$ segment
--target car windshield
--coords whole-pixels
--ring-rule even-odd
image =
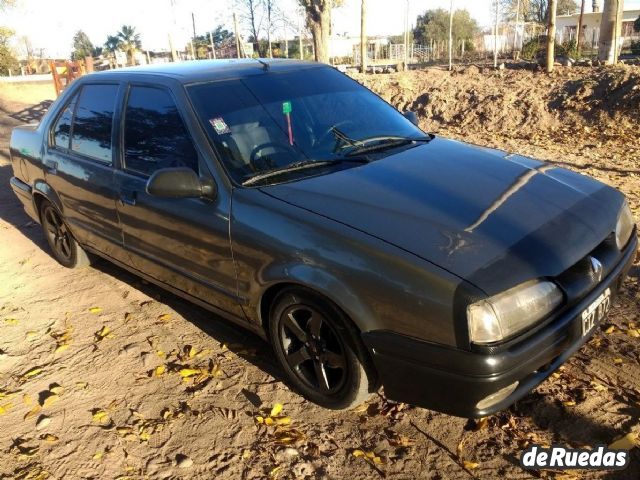
[[[340,165],[355,166],[359,164],[352,159],[360,153],[381,155],[425,138],[425,134],[396,110],[373,93],[345,75],[330,67],[307,67],[291,72],[264,71],[260,74],[237,79],[196,84],[187,88],[198,115],[229,174],[239,183],[253,183],[250,179],[267,178],[269,172],[284,172],[305,175]],[[314,161],[319,162],[316,169],[306,168]]]

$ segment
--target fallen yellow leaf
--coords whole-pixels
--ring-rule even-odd
[[[23,376],[23,377],[28,378],[34,377],[42,372],[42,368],[38,367],[36,367],[26,372]]]
[[[43,400],[42,407],[46,408],[50,406],[59,400],[59,396],[55,394],[50,394]]]
[[[28,406],[29,405],[32,403],[32,397],[28,394],[24,394],[23,396],[23,400],[24,404]]]
[[[480,464],[475,462],[464,460],[463,463],[464,467],[468,470],[472,470],[478,468]]]
[[[616,329],[616,328],[613,324],[603,331],[607,334],[610,334],[614,332]]]
[[[12,406],[12,404],[8,403],[7,404],[1,405],[0,406],[0,415],[2,415],[6,413]]]
[[[96,332],[96,340],[99,341],[106,337],[111,333],[111,329],[107,326],[103,326],[100,331]]]
[[[171,319],[171,314],[167,313],[166,313],[158,316],[158,320],[163,321],[167,321]]]
[[[156,367],[154,371],[154,375],[156,376],[160,376],[164,374],[166,369],[165,365],[161,365],[157,367]]]
[[[629,450],[637,446],[638,446],[638,439],[636,435],[632,433],[628,433],[628,434],[616,440],[609,445],[609,449],[620,449]]]
[[[86,389],[88,387],[88,383],[86,382],[76,382],[75,386],[76,386],[77,389]]]
[[[40,405],[36,405],[33,409],[28,412],[23,418],[23,420],[27,420],[28,419],[36,416],[41,410],[41,409]]]
[[[574,401],[564,401],[563,404],[565,406],[575,406],[576,404],[576,402]]]
[[[102,459],[104,453],[102,452],[96,452],[93,457],[94,460],[98,460]]]
[[[18,320],[14,318],[5,318],[4,322],[10,325],[14,325],[18,323]]]
[[[276,403],[272,408],[270,415],[271,417],[275,417],[279,415],[283,408],[283,405],[279,403]]]
[[[58,345],[54,351],[54,353],[59,353],[63,352],[69,348],[69,346],[67,343],[63,343],[63,344]]]
[[[629,329],[627,332],[627,334],[631,337],[637,338],[640,337],[640,332],[636,329]]]
[[[104,423],[108,423],[109,419],[109,416],[107,412],[101,409],[97,409],[93,414],[92,417],[94,422],[103,424]]]
[[[52,434],[47,434],[43,435],[39,438],[50,443],[53,443],[58,441],[59,439],[58,437]]]
[[[279,417],[275,419],[276,424],[279,425],[286,425],[290,424],[290,417]]]
[[[89,308],[89,312],[95,314],[101,313],[102,309],[101,307],[96,306],[94,307]]]
[[[60,395],[64,392],[64,388],[61,386],[57,384],[54,384],[54,385],[50,387],[50,391],[54,393],[55,394]]]
[[[274,419],[271,417],[266,417],[264,420],[264,422],[265,424],[270,426],[274,424]]]
[[[615,358],[614,360],[614,364],[622,364],[623,362],[622,358]]]
[[[179,371],[179,374],[184,378],[190,377],[192,376],[200,373],[200,370],[198,369],[184,368]]]

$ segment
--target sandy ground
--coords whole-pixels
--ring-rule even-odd
[[[0,433],[0,478],[260,478],[403,479],[496,478],[640,478],[640,451],[633,447],[630,466],[623,472],[572,472],[524,471],[517,465],[520,452],[531,442],[577,447],[608,444],[622,436],[640,434],[640,355],[637,349],[640,324],[640,270],[637,261],[602,330],[560,370],[510,410],[475,422],[387,401],[381,395],[352,412],[330,412],[305,401],[287,388],[267,345],[254,336],[105,262],[77,272],[60,267],[49,255],[39,226],[29,220],[8,186],[11,171],[6,150],[11,127],[42,114],[43,89],[0,92]],[[426,129],[448,136],[540,157],[594,176],[628,194],[637,219],[640,215],[640,145],[635,91],[629,87],[624,102],[616,107],[580,88],[589,73],[572,70],[549,77],[526,72],[485,73],[476,69],[451,73],[438,71],[367,77],[366,82],[399,107],[417,110]],[[283,404],[280,426],[258,425],[256,416],[268,417],[277,403]],[[582,110],[569,104],[579,96],[591,106]],[[637,85],[637,70],[618,74]],[[596,76],[588,88],[599,88]],[[359,449],[371,457],[353,455]]]

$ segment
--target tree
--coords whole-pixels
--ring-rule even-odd
[[[222,25],[218,25],[216,28],[204,34],[194,37],[193,42],[197,58],[206,58],[211,46],[210,37],[211,36],[213,40],[214,46],[217,49],[223,46],[234,39],[234,35],[229,31],[225,29]]]
[[[601,20],[599,37],[598,42],[598,59],[607,63],[614,64],[617,62],[617,53],[618,55],[617,41],[621,31],[622,16],[622,7],[623,2],[620,0],[605,0]]]
[[[361,0],[361,32],[360,39],[361,71],[363,74],[366,73],[367,65],[367,46],[366,23],[366,0]]]
[[[547,73],[551,73],[553,69],[555,58],[555,44],[556,24],[557,4],[558,0],[549,0],[549,4],[548,15],[549,19],[548,23],[547,46],[546,69]]]
[[[137,50],[141,49],[142,45],[141,44],[140,34],[136,33],[134,27],[126,25],[123,25],[117,35],[120,40],[119,48],[125,52],[127,56],[127,63],[130,65],[134,65],[134,56]]]
[[[0,26],[0,75],[5,76],[11,72],[16,73],[19,68],[19,63],[12,50],[9,45],[9,40],[13,37],[14,33],[11,29]]]
[[[440,8],[439,9],[427,10],[424,14],[417,17],[416,24],[413,33],[416,42],[420,44],[429,45],[432,41],[437,43],[449,41],[449,32],[450,12]],[[472,18],[467,10],[454,10],[451,20],[451,30],[452,44],[456,45],[460,43],[471,39],[478,33],[479,29],[477,22]]]
[[[640,16],[637,16],[639,17],[635,20],[633,25],[636,32],[640,32]]]
[[[546,25],[548,22],[549,4],[550,0],[520,0],[520,14],[522,19],[526,22],[534,22]],[[579,6],[576,0],[557,0],[557,15],[568,15],[578,12]],[[518,0],[502,0],[503,19],[507,21],[513,21],[516,16]]]
[[[264,9],[265,7],[264,0],[235,0],[235,4],[238,11],[240,20],[249,30],[250,35],[249,40],[254,43],[254,47],[258,51],[260,56],[264,56],[260,49],[259,40],[262,29],[262,23],[264,15]]]
[[[93,56],[94,50],[94,46],[86,33],[79,29],[73,37],[73,50],[70,57],[74,60],[82,60],[88,56]]]
[[[331,14],[332,8],[340,6],[343,0],[299,0],[300,5],[304,8],[306,19],[306,23],[311,32],[313,40],[315,56],[316,61],[325,63],[329,63],[329,43],[331,24]]]

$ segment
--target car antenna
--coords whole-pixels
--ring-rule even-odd
[[[268,71],[270,69],[270,65],[266,62],[264,60],[258,59],[257,60],[261,65],[262,63],[263,69],[264,71]]]

